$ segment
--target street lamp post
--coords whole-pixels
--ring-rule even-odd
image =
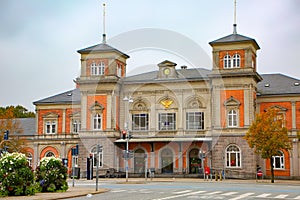
[[[100,162],[99,155],[100,151],[102,151],[102,147],[104,146],[100,146],[98,143],[97,146],[97,156],[96,154],[97,158],[96,161],[97,159],[96,166],[96,191],[98,191],[98,186],[99,172],[99,166]]]
[[[127,135],[126,139],[126,143],[125,160],[126,161],[125,164],[126,180],[127,183],[128,181],[128,167],[129,151],[129,142],[130,136],[129,127],[128,127],[129,125],[127,121],[131,120],[129,119],[128,118],[124,124],[125,130],[126,128],[126,134],[127,132],[126,137]],[[128,97],[126,95],[123,99],[123,101],[127,101],[128,103],[132,103],[133,101],[132,97]],[[129,114],[129,107],[127,104],[128,116]]]

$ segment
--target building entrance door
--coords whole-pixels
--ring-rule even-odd
[[[169,149],[164,149],[161,153],[161,157],[162,169],[162,173],[173,173],[173,154],[171,150]]]
[[[145,160],[144,155],[145,157],[145,151],[141,149],[137,149],[134,153],[134,173],[144,173],[145,171]]]
[[[199,149],[192,149],[189,154],[189,173],[192,174],[197,174],[201,172],[202,168],[202,161],[199,157]]]

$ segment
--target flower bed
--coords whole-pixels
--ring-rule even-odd
[[[41,192],[62,192],[67,190],[68,189],[68,185],[66,180],[67,178],[67,169],[62,163],[61,159],[53,157],[45,157],[40,161],[40,165],[37,167],[36,172],[36,181],[39,183]]]
[[[11,196],[30,195],[34,195],[36,191],[37,187],[34,180],[34,174],[27,160],[25,155],[20,153],[4,153],[0,159],[0,196]]]

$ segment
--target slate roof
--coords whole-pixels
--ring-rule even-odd
[[[250,41],[248,42],[253,42],[257,49],[261,49],[260,48],[256,41],[255,40],[255,39],[238,34],[236,34],[234,33],[213,41],[208,44],[212,45],[217,44],[230,43],[241,42],[245,42]]]
[[[31,135],[36,134],[36,119],[34,118],[19,118],[16,120],[19,120],[21,124],[22,125],[20,125],[23,130],[23,134],[22,132],[21,135]]]
[[[128,58],[130,57],[126,54],[111,46],[105,43],[100,43],[102,44],[99,44],[89,47],[76,51],[79,53],[88,53],[95,52],[93,53],[100,52],[115,52],[120,54],[126,57],[127,58]]]
[[[278,73],[276,74],[263,74],[261,75],[263,79],[262,81],[258,83],[258,95],[262,96],[271,95],[295,95],[295,94],[299,95],[300,93],[300,80],[283,74]]]
[[[47,98],[36,101],[33,103],[34,105],[47,104],[65,104],[80,103],[80,98],[81,100],[80,94],[80,90],[76,88],[76,89],[61,93]]]
[[[158,79],[158,72],[157,70],[132,76],[126,77],[124,80],[125,84],[127,82],[132,82],[137,83],[142,82],[140,83],[151,82],[159,82],[161,81],[166,82],[170,82],[176,80],[176,81],[193,80],[208,80],[208,74],[211,73],[211,70],[206,69],[202,68],[195,68],[191,69],[180,69],[175,71],[178,73],[178,78],[172,78]]]

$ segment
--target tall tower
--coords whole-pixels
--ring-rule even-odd
[[[256,60],[257,52],[260,48],[255,39],[244,36],[237,33],[236,16],[233,27],[233,33],[209,43],[212,47],[213,67],[210,75],[212,86],[212,132],[215,137],[214,148],[213,166],[216,168],[220,167],[223,168],[237,168],[243,171],[252,170],[256,168],[245,164],[242,165],[241,160],[234,161],[235,166],[231,166],[229,158],[224,153],[230,144],[234,144],[237,149],[244,152],[249,152],[247,159],[245,153],[243,159],[248,163],[255,163],[255,155],[247,148],[249,148],[243,137],[254,119],[255,113],[255,103],[257,88],[257,83],[263,79],[257,72]]]
[[[120,136],[119,131],[119,123],[120,91],[122,78],[125,77],[126,71],[126,61],[129,57],[128,55],[107,44],[105,32],[103,32],[102,39],[102,43],[79,50],[78,51],[81,57],[81,74],[75,81],[81,93],[81,109],[80,113],[81,117],[81,130],[79,135],[81,139],[80,152],[82,158],[93,154],[97,145],[101,145],[104,152],[100,167],[110,167],[114,166],[112,157],[114,157],[114,147],[113,143],[116,138]],[[84,162],[81,166],[83,169],[87,166]],[[106,18],[104,14],[102,18]],[[102,30],[105,31],[105,26]],[[103,25],[105,22],[103,19]]]

